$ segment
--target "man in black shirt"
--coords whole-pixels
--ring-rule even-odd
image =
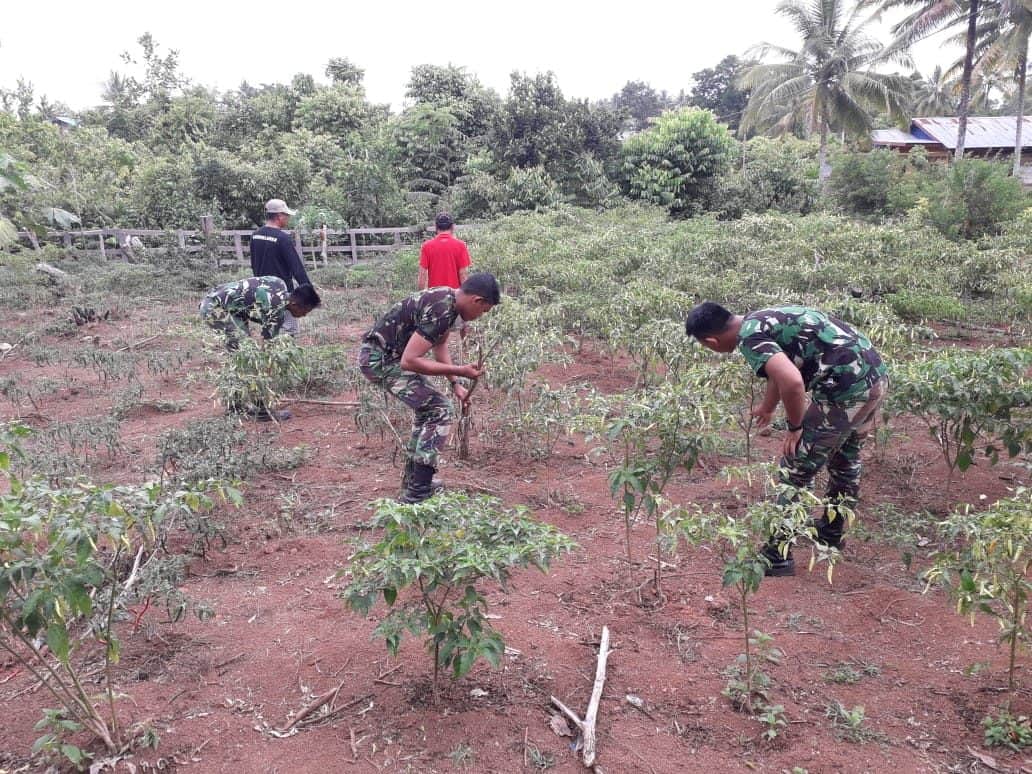
[[[251,266],[254,276],[275,276],[283,280],[288,291],[293,290],[295,282],[299,285],[312,285],[290,235],[285,230],[295,211],[289,209],[284,201],[279,199],[272,199],[265,204],[266,224],[253,233],[250,244],[250,254]],[[293,337],[299,334],[299,326],[294,316],[287,312],[281,329]]]

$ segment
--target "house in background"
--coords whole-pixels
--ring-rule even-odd
[[[889,148],[904,153],[918,147],[923,147],[931,159],[950,159],[956,149],[959,118],[953,117],[913,117],[908,130],[893,129],[880,129],[871,131],[872,145],[877,148]],[[965,156],[984,158],[1012,158],[1015,140],[1016,116],[969,116],[965,141]],[[1024,117],[1022,131],[1023,159],[1022,178],[1025,185],[1032,185],[1032,117]]]

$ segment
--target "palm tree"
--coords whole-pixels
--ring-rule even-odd
[[[911,14],[893,26],[892,31],[898,38],[890,48],[906,48],[938,31],[967,24],[964,40],[965,47],[960,84],[961,89],[958,110],[958,131],[955,158],[963,158],[970,101],[974,54],[977,38],[977,26],[982,5],[1001,0],[859,0],[858,8],[878,7],[879,12],[900,8],[915,8]]]
[[[944,116],[953,114],[956,109],[956,97],[957,83],[951,79],[941,66],[936,66],[931,76],[924,77],[919,80],[916,86],[912,112],[916,116]]]
[[[865,22],[858,22],[859,8],[847,14],[844,0],[782,0],[775,11],[789,19],[801,37],[801,46],[796,50],[765,43],[752,48],[749,55],[761,58],[773,54],[787,60],[781,63],[758,64],[751,67],[741,76],[740,86],[752,92],[739,129],[743,136],[753,128],[764,128],[775,133],[800,130],[807,135],[819,134],[819,166],[822,181],[829,174],[826,162],[828,132],[833,125],[838,129],[862,132],[871,128],[873,112],[883,111],[898,119],[903,119],[910,85],[904,76],[879,74],[870,68],[889,59],[910,66],[910,56],[902,49],[890,50],[864,32]]]
[[[978,38],[976,43],[974,77],[979,80],[986,81],[1006,70],[1013,71],[1015,82],[1015,110],[1016,120],[1013,174],[1018,176],[1021,164],[1023,119],[1027,87],[1027,68],[1029,41],[1032,34],[1032,0],[993,0],[987,4],[985,17],[980,24],[977,31]]]

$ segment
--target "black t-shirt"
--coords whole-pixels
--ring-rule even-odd
[[[288,290],[293,290],[295,281],[299,284],[311,284],[303,264],[299,257],[291,237],[286,231],[268,226],[263,226],[252,234],[250,245],[251,267],[255,276],[276,276],[284,281]]]

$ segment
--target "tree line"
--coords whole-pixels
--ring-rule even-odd
[[[745,173],[751,141],[764,158],[800,151],[780,161],[794,176],[829,175],[828,144],[863,147],[870,128],[904,122],[910,115],[1023,111],[1028,38],[1032,25],[1032,0],[783,0],[775,10],[791,20],[799,38],[795,48],[759,43],[742,58],[730,56],[692,76],[692,89],[673,95],[632,80],[607,100],[592,101],[565,96],[553,73],[513,73],[504,98],[462,67],[421,64],[412,68],[400,113],[370,101],[363,86],[364,70],[346,58],[331,58],[321,79],[302,73],[285,82],[218,91],[187,80],[177,51],[163,49],[149,33],[138,38],[138,51],[122,54],[123,67],[107,77],[102,105],[77,112],[36,94],[27,81],[0,91],[0,220],[22,227],[44,225],[194,227],[199,213],[212,213],[221,227],[247,227],[261,220],[261,203],[273,195],[301,205],[300,227],[398,226],[426,220],[435,210],[446,209],[465,220],[570,204],[604,209],[627,197],[655,202],[682,216],[704,211],[734,212],[734,196],[749,182],[727,176]],[[925,76],[913,71],[909,48],[923,37],[939,30],[957,30],[966,55],[954,65]],[[895,39],[886,46],[869,35],[870,14],[906,6],[910,13],[894,27]],[[808,142],[773,149],[749,139],[761,135],[794,135]],[[807,198],[792,179],[770,195],[780,201]],[[911,72],[883,73],[888,64]]]

